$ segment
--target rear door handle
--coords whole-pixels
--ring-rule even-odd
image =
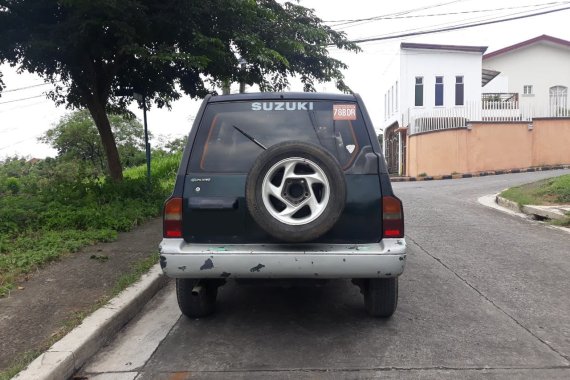
[[[231,197],[190,197],[188,202],[190,209],[202,209],[223,210],[238,209],[238,199]]]

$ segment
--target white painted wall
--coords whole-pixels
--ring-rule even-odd
[[[401,110],[422,108],[428,110],[436,108],[435,103],[435,76],[444,76],[444,100],[443,107],[455,107],[455,84],[456,76],[464,76],[464,96],[465,104],[481,100],[481,80],[482,72],[481,53],[437,50],[407,49],[402,49],[401,54],[400,79],[403,96],[401,102]],[[424,90],[424,98],[423,107],[415,107],[414,103],[415,89],[415,77],[423,76]]]
[[[419,49],[404,48],[400,50],[400,56],[390,73],[390,78],[385,81],[389,85],[383,89],[382,100],[385,108],[383,128],[388,127],[396,121],[402,121],[402,114],[405,123],[408,119],[408,115],[422,113],[441,108],[462,108],[455,105],[455,90],[456,76],[463,76],[464,86],[464,104],[479,102],[481,98],[482,54],[478,52],[465,52],[445,50]],[[442,107],[435,107],[435,76],[444,76],[444,102]],[[415,77],[423,77],[424,98],[422,107],[415,107]],[[397,108],[391,107],[392,90],[398,82],[397,98]]]
[[[509,78],[505,73],[501,73],[485,85],[482,89],[482,93],[509,93]]]
[[[560,85],[570,88],[570,48],[544,41],[490,58],[483,61],[483,67],[501,72],[501,76],[508,76],[508,92],[519,93],[521,105],[541,108],[548,107],[549,101],[549,87]],[[523,85],[532,85],[534,94],[530,96],[523,95]],[[487,90],[487,86],[483,88],[483,92],[493,92]]]

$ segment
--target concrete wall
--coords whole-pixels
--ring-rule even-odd
[[[570,164],[570,119],[537,119],[533,121],[533,130],[528,130],[528,123],[474,123],[471,130],[463,129],[446,130],[408,136],[407,167],[407,176],[415,176],[424,173],[431,176],[458,173],[472,173],[487,171],[518,169],[549,165]]]

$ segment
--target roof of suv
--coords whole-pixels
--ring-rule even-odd
[[[213,96],[209,99],[209,102],[218,102],[242,100],[246,101],[249,100],[261,100],[284,99],[299,100],[297,99],[318,100],[349,101],[355,101],[356,99],[355,95],[351,94],[324,93],[312,92],[260,92],[258,93],[249,93]]]

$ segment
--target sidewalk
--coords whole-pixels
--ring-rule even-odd
[[[134,264],[149,256],[152,252],[156,252],[161,238],[161,219],[154,219],[130,232],[120,234],[115,242],[93,245],[49,265],[33,274],[30,280],[17,284],[22,290],[14,290],[7,298],[0,298],[0,371],[7,369],[15,359],[26,352],[47,349],[46,345],[50,339],[62,332],[66,322],[83,312],[89,311],[100,299],[110,295],[117,281],[122,275],[131,271]],[[109,258],[104,260],[91,259],[92,255]]]

